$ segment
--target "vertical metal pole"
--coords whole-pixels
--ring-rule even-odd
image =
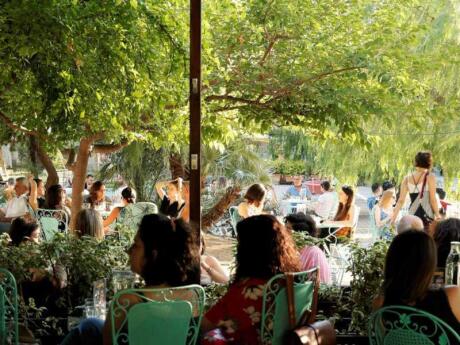
[[[190,97],[189,101],[190,107],[190,147],[189,151],[190,157],[190,221],[201,227],[201,209],[200,194],[201,190],[200,167],[201,127],[201,0],[190,0]]]

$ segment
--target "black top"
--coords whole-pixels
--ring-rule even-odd
[[[453,313],[451,308],[449,304],[448,298],[444,289],[439,289],[437,290],[430,290],[422,301],[416,303],[414,307],[420,309],[436,316],[441,319],[449,325],[460,335],[460,323],[457,319]]]

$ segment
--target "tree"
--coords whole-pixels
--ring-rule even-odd
[[[45,156],[59,149],[72,148],[76,153],[76,160],[70,166],[74,173],[72,214],[76,214],[81,207],[82,193],[89,155],[93,152],[110,152],[118,150],[133,140],[145,140],[157,147],[169,140],[174,142],[184,131],[184,113],[177,110],[168,110],[165,105],[180,103],[186,87],[184,75],[186,66],[186,28],[169,6],[170,1],[87,1],[55,0],[44,2],[31,0],[5,3],[0,10],[0,120],[18,137],[34,137]]]

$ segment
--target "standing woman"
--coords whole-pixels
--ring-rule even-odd
[[[395,193],[394,189],[389,189],[384,192],[380,200],[374,207],[372,211],[377,231],[377,236],[381,239],[386,239],[388,240],[392,238],[394,234],[392,234],[390,226],[393,213],[393,205],[395,197]]]
[[[176,218],[180,218],[189,223],[189,214],[190,210],[189,203],[189,187],[187,182],[184,182],[182,178],[177,178],[177,179],[165,181],[161,181],[156,183],[155,188],[163,205],[160,208],[160,213]],[[164,189],[166,186],[166,192]]]
[[[430,171],[433,165],[432,154],[428,151],[421,151],[416,154],[415,159],[415,171],[405,177],[402,182],[400,194],[392,218],[392,222],[393,224],[396,220],[400,210],[404,204],[408,193],[410,197],[411,203],[409,213],[422,219],[426,231],[433,220],[438,220],[441,218],[436,197],[436,180],[434,175],[430,173]],[[424,193],[428,193],[429,199],[429,206],[432,210],[425,210],[421,204],[414,210],[413,204],[422,192]],[[430,211],[432,211],[433,217],[429,215]]]

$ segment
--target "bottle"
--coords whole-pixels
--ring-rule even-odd
[[[445,278],[445,285],[460,285],[460,278],[459,274],[460,262],[460,242],[451,242],[451,249],[446,261]]]

